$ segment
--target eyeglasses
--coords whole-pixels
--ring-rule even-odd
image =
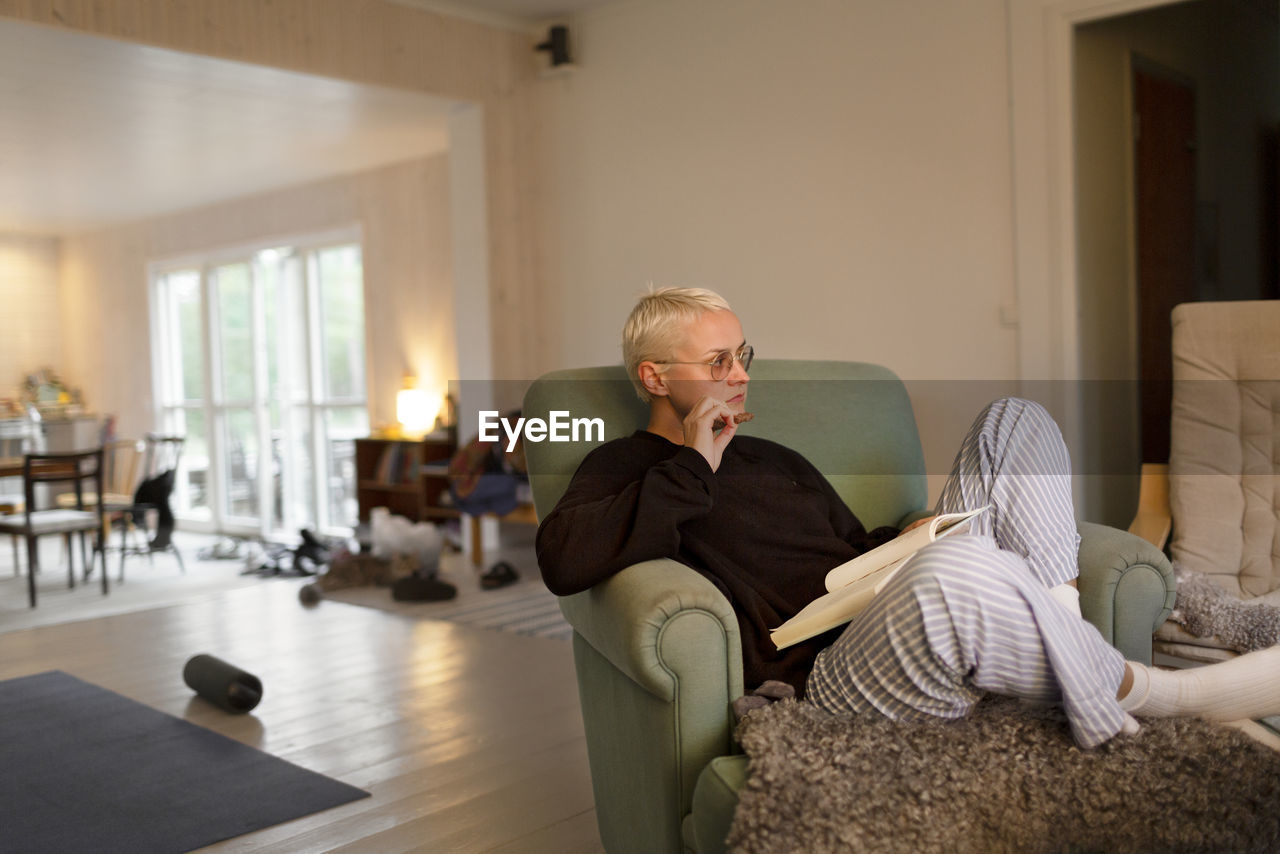
[[[734,354],[727,350],[717,353],[714,358],[706,362],[672,361],[655,361],[655,363],[664,365],[679,364],[705,365],[709,367],[712,381],[717,381],[725,379],[732,369],[733,362],[737,361],[742,367],[744,372],[749,371],[754,355],[754,348],[750,345],[745,345]]]

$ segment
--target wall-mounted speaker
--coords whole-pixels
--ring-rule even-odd
[[[536,50],[549,52],[550,62],[552,68],[571,64],[572,60],[569,51],[569,38],[567,26],[558,25],[550,27],[546,41],[536,45]]]

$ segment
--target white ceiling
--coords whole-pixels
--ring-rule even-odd
[[[19,22],[0,20],[0,232],[62,234],[162,214],[423,156],[448,149],[446,117],[454,104],[446,99],[165,50]]]

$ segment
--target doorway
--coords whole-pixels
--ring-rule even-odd
[[[1071,17],[1070,118],[1061,127],[1073,137],[1073,185],[1063,192],[1071,204],[1073,276],[1081,389],[1079,460],[1078,500],[1090,518],[1125,527],[1133,517],[1142,462],[1167,462],[1172,369],[1170,311],[1179,301],[1253,299],[1267,296],[1266,281],[1273,277],[1275,250],[1267,251],[1264,240],[1276,230],[1274,179],[1259,131],[1276,127],[1280,114],[1280,26],[1274,7],[1246,0],[1192,0],[1099,19],[1082,5]]]
[[[1170,315],[1173,307],[1196,297],[1196,98],[1193,83],[1136,56],[1133,64],[1135,254],[1139,407],[1141,427],[1141,457],[1143,463],[1167,463],[1170,445],[1169,426],[1172,401],[1172,364]]]

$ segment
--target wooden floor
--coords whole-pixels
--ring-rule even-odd
[[[0,633],[144,610],[197,600],[232,588],[257,586],[262,582],[254,577],[241,575],[244,563],[225,561],[200,561],[197,556],[200,548],[216,542],[216,537],[179,533],[177,541],[181,543],[185,574],[171,554],[128,558],[124,584],[119,581],[120,568],[117,556],[112,555],[109,565],[110,593],[104,597],[97,575],[86,582],[81,579],[81,567],[78,552],[75,558],[77,585],[69,589],[65,552],[59,540],[53,537],[41,538],[41,569],[37,577],[38,603],[36,609],[29,606],[25,551],[15,571],[12,553],[5,544],[0,545]]]
[[[309,610],[299,605],[296,583],[268,581],[211,594],[199,600],[112,616],[0,633],[0,680],[57,668],[160,710],[187,719],[295,763],[370,791],[373,797],[212,846],[207,851],[266,852],[334,851],[600,852],[570,647],[565,641],[515,635],[427,619],[413,619],[328,600]],[[196,653],[211,653],[258,675],[264,684],[264,700],[250,715],[232,716],[194,697],[181,678],[183,663]]]

